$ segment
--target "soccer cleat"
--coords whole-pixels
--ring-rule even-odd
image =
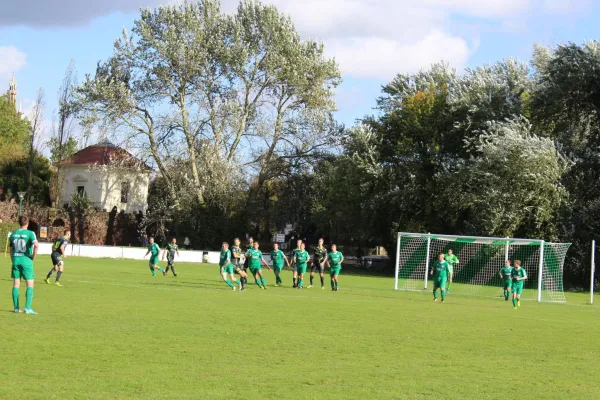
[[[167,276],[167,272],[165,271],[163,271],[163,276]]]
[[[177,277],[177,274],[174,274],[174,277]]]
[[[517,307],[520,307],[521,305],[520,301],[517,301]]]
[[[55,282],[55,285],[59,287],[63,287],[63,285],[58,282]]]
[[[515,310],[519,309],[517,308],[519,307],[514,307]]]
[[[445,303],[445,300],[442,300],[441,303]]]
[[[30,308],[28,310],[27,308],[24,310],[25,314],[35,315],[37,314],[34,310]]]
[[[313,286],[311,285],[309,285],[308,288],[313,288]]]
[[[14,313],[21,313],[21,312],[20,308],[15,308],[14,311]]]
[[[323,286],[320,288],[323,290],[326,288]]]
[[[276,283],[274,286],[277,287],[281,286],[280,285]]]
[[[268,286],[266,286],[262,287],[266,290],[268,289]]]
[[[44,281],[46,284],[50,284],[51,283],[49,278],[45,278]]]
[[[437,302],[437,298],[434,298],[434,302]]]
[[[236,287],[234,285],[232,288],[232,291],[236,291]]]

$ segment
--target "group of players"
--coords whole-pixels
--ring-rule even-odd
[[[336,245],[332,244],[329,253],[325,246],[323,238],[319,239],[318,244],[314,250],[312,258],[306,250],[306,245],[302,240],[298,240],[296,249],[292,253],[290,261],[280,249],[278,243],[273,243],[273,250],[270,254],[271,264],[267,263],[257,242],[250,236],[245,252],[241,247],[241,242],[239,238],[235,238],[231,249],[228,242],[223,242],[220,254],[219,267],[219,272],[224,282],[233,290],[244,291],[249,273],[255,280],[255,284],[261,289],[268,288],[262,269],[263,265],[275,274],[275,286],[280,286],[283,282],[281,275],[284,265],[293,270],[293,288],[304,289],[304,277],[307,272],[309,262],[311,262],[310,281],[308,288],[312,288],[315,275],[319,273],[321,289],[325,289],[324,278],[325,267],[329,267],[331,291],[337,291],[339,287],[339,276],[344,259],[342,253],[338,251]],[[174,276],[177,276],[174,265],[175,255],[179,256],[175,237],[164,249],[162,259],[167,259],[167,265],[166,270],[159,266],[160,248],[151,236],[146,256],[150,255],[149,266],[151,272],[155,277],[157,269],[166,276],[170,268]]]
[[[434,302],[437,302],[437,292],[439,288],[441,297],[441,301],[445,303],[445,294],[449,294],[454,272],[454,265],[459,263],[458,258],[453,254],[453,250],[449,249],[447,254],[439,253],[438,257],[430,273],[433,277],[433,290]],[[520,307],[520,299],[524,286],[524,282],[527,278],[527,273],[521,266],[521,260],[514,260],[514,268],[511,264],[510,260],[505,260],[505,266],[498,272],[503,282],[504,297],[507,302],[512,292],[512,306],[516,309]]]

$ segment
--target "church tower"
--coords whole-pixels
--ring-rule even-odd
[[[15,79],[14,74],[14,72],[11,80],[9,84],[9,89],[7,93],[9,102],[14,105],[16,110],[17,90],[17,85]]]

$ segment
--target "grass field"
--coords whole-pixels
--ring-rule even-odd
[[[177,264],[179,277],[152,277],[144,261],[67,258],[62,288],[42,283],[51,261],[48,255],[36,260],[36,287],[33,307],[40,315],[13,314],[10,292],[9,258],[0,259],[5,272],[0,281],[0,291],[4,296],[0,322],[0,399],[9,399],[345,399],[593,399],[599,396],[600,315],[596,306],[585,305],[587,295],[567,294],[568,304],[540,304],[527,300],[518,311],[501,299],[448,296],[445,304],[433,303],[430,293],[393,292],[393,278],[340,275],[340,292],[332,293],[326,278],[326,290],[315,289],[293,290],[289,271],[283,277],[286,286],[263,291],[251,284],[246,292],[231,292],[221,280],[216,266]],[[268,284],[274,283],[273,274],[265,270]]]

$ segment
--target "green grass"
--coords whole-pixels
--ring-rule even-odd
[[[284,275],[285,287],[262,291],[253,285],[245,292],[231,292],[220,279],[216,266],[177,264],[179,277],[151,276],[144,262],[67,258],[62,288],[42,283],[51,261],[47,255],[36,261],[35,316],[11,313],[9,267],[8,258],[0,259],[6,273],[0,280],[0,292],[5,295],[0,316],[0,399],[243,399],[266,398],[291,399],[503,399],[514,397],[521,399],[594,399],[600,392],[599,340],[600,320],[597,307],[585,305],[588,295],[567,294],[569,304],[540,304],[525,300],[518,311],[499,299],[449,296],[445,304],[433,303],[429,293],[394,292],[392,278],[340,276],[340,292],[316,289],[292,290],[290,272]],[[268,283],[275,283],[271,272],[265,271]]]

